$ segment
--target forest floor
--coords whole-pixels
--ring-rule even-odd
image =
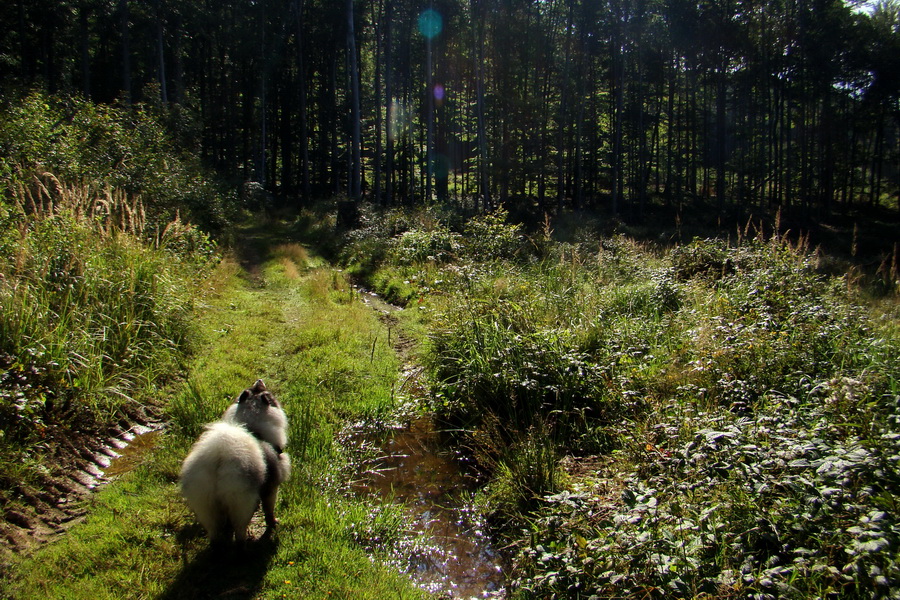
[[[668,250],[621,235],[573,237],[578,242],[558,244],[547,232],[526,238],[499,213],[470,220],[462,235],[428,217],[389,213],[364,218],[363,227],[344,236],[343,271],[301,245],[318,225],[334,235],[334,221],[301,215],[293,224],[265,220],[239,230],[237,247],[212,273],[197,301],[194,354],[142,410],[126,409],[113,424],[70,422],[67,436],[58,432],[41,445],[46,477],[9,492],[15,503],[5,502],[7,549],[0,560],[0,598],[418,598],[428,596],[405,575],[424,543],[401,506],[353,493],[361,471],[383,447],[348,447],[341,436],[360,423],[381,423],[386,431],[414,411],[405,388],[411,362],[421,362],[431,408],[455,428],[476,462],[494,477],[468,499],[488,519],[510,558],[510,597],[585,597],[584,591],[624,597],[804,597],[879,593],[899,581],[897,510],[898,319],[895,295],[864,296],[851,276],[834,278],[835,262],[786,237],[748,237],[735,245],[709,238]],[[276,537],[254,542],[243,555],[215,556],[177,491],[179,465],[206,423],[216,420],[237,393],[261,377],[280,399],[289,417],[293,478],[281,489]],[[407,305],[402,312],[354,285],[354,275],[390,300]],[[257,538],[264,528],[259,518],[250,529]]]
[[[548,220],[541,231],[527,231],[500,210],[460,223],[437,211],[368,213],[341,253],[347,265],[378,292],[418,314],[429,334],[424,356],[433,407],[460,435],[489,479],[475,499],[510,556],[509,597],[736,598],[880,597],[900,581],[897,540],[898,374],[897,270],[890,251],[866,262],[872,247],[845,237],[847,252],[835,254],[779,227],[748,224],[727,237],[696,238],[609,232],[586,219],[580,226]]]

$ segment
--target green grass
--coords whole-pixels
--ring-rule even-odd
[[[307,255],[296,248],[281,249],[252,277],[231,260],[223,261],[209,279],[198,314],[196,350],[185,384],[174,386],[167,407],[170,423],[158,444],[137,470],[123,475],[90,498],[88,517],[58,540],[14,561],[0,594],[16,598],[193,598],[229,595],[251,598],[415,598],[424,596],[405,577],[373,560],[354,539],[353,531],[368,508],[342,496],[338,490],[342,460],[334,447],[333,434],[347,418],[391,411],[398,364],[384,330],[371,311],[355,300],[343,273],[307,266]],[[292,478],[282,488],[276,513],[281,523],[273,541],[252,543],[248,556],[241,560],[210,557],[204,532],[195,522],[176,491],[179,466],[204,422],[215,419],[234,397],[257,378],[263,378],[283,404],[290,421],[289,451],[294,467]],[[244,231],[247,236],[260,236],[259,231]]]
[[[820,255],[785,238],[743,238],[736,244],[704,239],[673,249],[584,233],[567,242],[553,240],[549,230],[530,241],[497,214],[457,227],[459,238],[429,214],[405,217],[394,211],[382,217],[369,213],[342,253],[348,269],[338,272],[297,244],[285,244],[278,224],[260,223],[239,233],[246,243],[243,263],[226,259],[205,281],[192,340],[196,350],[185,381],[170,388],[168,429],[140,467],[93,496],[87,520],[60,540],[15,561],[0,592],[11,597],[189,598],[211,596],[334,598],[420,597],[424,594],[376,559],[404,538],[402,515],[390,507],[374,508],[339,494],[343,460],[334,445],[334,433],[349,419],[382,417],[393,408],[399,366],[385,327],[355,298],[350,273],[408,303],[399,319],[418,338],[436,413],[459,430],[460,439],[492,479],[477,498],[510,553],[512,598],[818,597],[881,598],[900,585],[898,520],[900,433],[900,317],[895,296],[870,296],[849,276],[834,276]],[[260,376],[278,395],[290,417],[294,476],[283,488],[277,512],[282,523],[274,544],[256,544],[250,557],[230,563],[225,575],[177,493],[177,469],[203,424],[216,418],[238,392]],[[294,226],[315,229],[330,218],[308,212]],[[366,553],[377,538],[375,562]]]

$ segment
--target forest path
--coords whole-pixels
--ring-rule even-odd
[[[387,423],[379,417],[372,422],[356,420],[341,427],[336,439],[352,457],[355,449],[345,447],[349,442],[377,449],[377,455],[358,464],[352,458],[353,480],[345,485],[364,502],[382,506],[402,506],[408,522],[402,526],[410,529],[412,545],[408,547],[403,543],[392,551],[398,554],[398,566],[407,568],[419,586],[442,597],[453,598],[505,598],[505,576],[500,555],[487,534],[487,527],[474,509],[472,500],[479,483],[466,457],[453,447],[452,439],[429,414],[423,414],[428,394],[418,354],[419,340],[408,328],[410,324],[404,308],[389,303],[373,292],[353,284],[346,297],[374,313],[383,326],[372,345],[384,344],[393,351],[399,362],[398,378],[391,393],[398,405]],[[246,230],[236,250],[242,267],[256,285],[264,284],[266,263],[280,262],[289,273],[298,265],[292,264],[290,236],[267,224]],[[323,266],[324,270],[336,275],[331,266]],[[393,422],[397,417],[403,424]]]
[[[0,577],[11,553],[17,553],[56,539],[85,517],[91,494],[100,486],[107,484],[112,473],[111,466],[121,455],[135,453],[131,443],[136,436],[165,427],[161,405],[129,402],[109,424],[80,416],[75,409],[51,415],[44,431],[44,440],[35,450],[35,460],[40,463],[37,477],[24,477],[17,481],[5,482],[0,517]],[[257,283],[262,282],[262,269],[270,250],[284,234],[284,228],[276,222],[253,223],[240,229],[234,254],[249,279]],[[19,386],[10,370],[3,384],[24,397],[31,392],[24,381]],[[0,368],[8,368],[3,359],[0,355]]]
[[[424,598],[426,594],[395,568],[376,562],[350,534],[366,524],[370,511],[364,501],[341,496],[329,474],[339,474],[341,457],[334,452],[333,435],[345,420],[390,411],[391,389],[398,379],[399,362],[382,325],[370,309],[361,303],[344,274],[299,246],[286,223],[256,222],[240,230],[234,251],[222,261],[205,285],[207,292],[196,300],[196,348],[184,374],[167,388],[154,412],[160,433],[105,485],[79,496],[79,514],[52,543],[28,545],[4,557],[0,571],[0,597],[94,600],[135,597],[164,599],[250,597],[356,598],[378,600],[387,597]],[[259,376],[283,403],[291,426],[288,448],[295,472],[282,488],[276,513],[280,523],[275,539],[251,542],[246,557],[212,555],[205,534],[180,498],[177,483],[180,464],[205,423],[215,420],[233,398]]]

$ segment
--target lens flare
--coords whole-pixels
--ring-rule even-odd
[[[441,33],[443,26],[442,17],[438,12],[432,9],[427,9],[421,13],[418,19],[418,27],[421,34],[425,37],[431,39]]]
[[[441,102],[444,100],[445,94],[445,90],[442,84],[439,83],[434,85],[433,91],[433,95],[436,101]]]
[[[388,135],[390,140],[396,140],[406,133],[410,122],[410,111],[401,103],[395,99],[389,105],[390,117]]]

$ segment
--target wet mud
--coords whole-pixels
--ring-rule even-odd
[[[155,441],[163,425],[154,407],[141,407],[122,417],[120,423],[111,426],[104,431],[61,431],[46,442],[48,459],[38,480],[16,482],[4,491],[4,508],[0,520],[0,572],[4,567],[9,553],[23,550],[33,545],[50,541],[63,534],[86,514],[85,499],[97,488],[117,476],[135,468]]]

